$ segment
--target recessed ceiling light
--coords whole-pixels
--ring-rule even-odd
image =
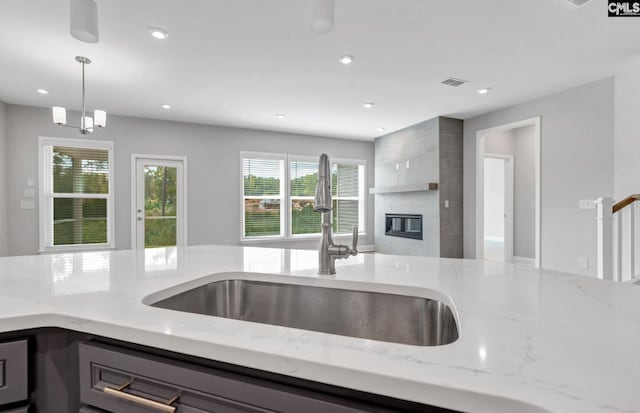
[[[338,59],[340,63],[345,64],[343,65],[348,65],[354,61],[354,56],[350,55],[344,55]]]
[[[366,102],[361,105],[366,109],[369,109],[373,107],[376,104],[373,102]]]
[[[149,28],[149,32],[153,38],[154,37],[156,39],[163,40],[167,38],[168,36],[168,32],[162,29],[153,27]]]
[[[476,90],[476,94],[477,93],[481,95],[487,94],[491,89],[489,88],[483,88]]]
[[[37,91],[39,94],[46,95],[49,93],[47,90],[43,89],[37,89]]]
[[[283,119],[287,116],[284,114],[276,114],[276,118],[281,119]]]
[[[171,106],[167,104],[164,104],[163,103],[162,108],[167,110],[172,108],[171,107]]]
[[[384,131],[386,129],[383,127],[377,127],[376,130],[380,132]]]

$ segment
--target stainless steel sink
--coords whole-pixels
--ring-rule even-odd
[[[353,290],[306,285],[235,279],[213,282],[178,294],[151,304],[152,306],[173,310],[268,324],[360,338],[420,346],[434,346],[453,343],[459,335],[455,317],[450,307],[440,301],[428,298],[367,291]]]

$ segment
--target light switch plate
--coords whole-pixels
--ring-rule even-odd
[[[582,209],[596,209],[596,200],[592,199],[587,199],[589,200],[580,200],[579,203],[579,208]]]
[[[584,257],[580,257],[579,260],[579,268],[584,269],[588,269],[588,258]]]
[[[33,188],[25,188],[24,191],[24,197],[27,198],[31,198],[35,197],[35,189]]]
[[[24,210],[30,210],[35,209],[35,201],[31,200],[21,200],[20,205],[21,209]]]
[[[27,181],[27,186],[30,187],[34,187],[35,185],[35,179],[33,178],[28,178]]]

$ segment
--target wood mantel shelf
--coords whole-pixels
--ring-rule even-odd
[[[429,182],[431,183],[418,184],[402,186],[375,187],[370,188],[369,191],[370,194],[378,194],[395,193],[410,192],[431,191],[438,190],[438,183]]]

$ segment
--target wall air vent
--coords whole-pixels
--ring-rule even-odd
[[[561,0],[565,3],[575,7],[578,7],[582,6],[592,0]]]
[[[451,77],[441,82],[442,84],[450,86],[457,87],[466,83],[468,83],[468,81]]]

